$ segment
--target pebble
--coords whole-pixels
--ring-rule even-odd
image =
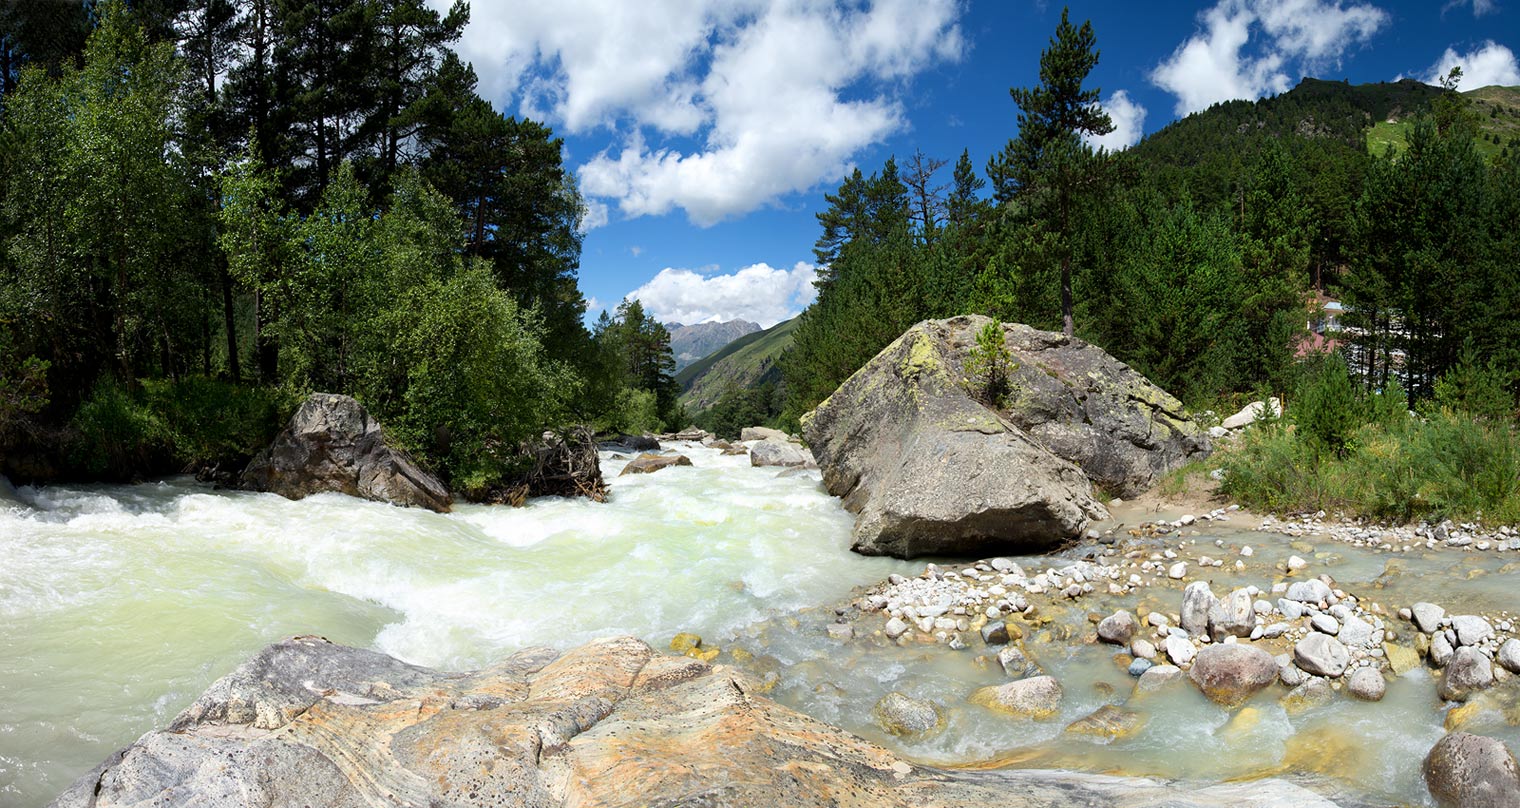
[[[1287,562],[1287,569],[1290,571],[1295,571],[1300,570],[1307,566],[1307,561],[1296,555],[1292,555]]]
[[[1311,619],[1311,626],[1315,630],[1328,635],[1334,635],[1338,633],[1340,628],[1339,623],[1334,618],[1327,614],[1316,614]]]
[[[1187,562],[1177,562],[1168,569],[1168,577],[1175,580],[1179,580],[1185,577],[1187,569]]]

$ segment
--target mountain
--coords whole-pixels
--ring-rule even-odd
[[[675,359],[677,372],[742,337],[760,331],[761,327],[757,324],[740,319],[727,322],[707,322],[691,325],[670,322],[666,327],[670,334],[670,346]]]
[[[735,340],[716,352],[687,367],[675,376],[682,389],[681,403],[694,415],[712,406],[725,391],[731,388],[748,389],[781,381],[777,360],[791,344],[799,319],[793,318],[765,330],[752,333]]]
[[[1489,86],[1461,93],[1470,101],[1470,109],[1478,125],[1477,150],[1492,162],[1507,150],[1512,154],[1520,150],[1520,87]],[[1391,146],[1400,154],[1406,147],[1407,135],[1412,124],[1408,119],[1376,122],[1367,133],[1367,149],[1379,157]]]

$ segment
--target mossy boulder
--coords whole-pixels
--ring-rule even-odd
[[[911,557],[927,555],[981,556],[1000,553],[1048,551],[1080,536],[1090,521],[1108,517],[1093,491],[1094,482],[1110,493],[1129,497],[1154,485],[1162,475],[1209,451],[1207,433],[1191,420],[1177,400],[1122,363],[1086,342],[1016,324],[1003,324],[1004,344],[1013,361],[1010,396],[992,406],[981,400],[966,368],[978,334],[992,320],[971,316],[918,323],[869,362],[804,419],[805,436],[822,471],[826,487],[857,515],[854,548],[861,553]]]

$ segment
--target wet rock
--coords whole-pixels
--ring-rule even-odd
[[[1126,668],[1127,673],[1133,677],[1140,677],[1155,664],[1150,659],[1144,658],[1134,658]]]
[[[692,462],[689,457],[680,454],[660,455],[646,453],[640,455],[626,465],[618,476],[652,473],[666,468],[678,466],[693,466]]]
[[[269,492],[297,500],[316,493],[334,492],[367,499],[448,513],[452,500],[447,487],[433,475],[423,470],[404,452],[386,443],[381,426],[354,398],[342,395],[315,393],[308,397],[271,445],[254,457],[239,477],[238,486],[251,491]]]
[[[1441,628],[1441,623],[1445,616],[1445,612],[1443,608],[1435,604],[1427,602],[1420,602],[1414,604],[1411,608],[1414,623],[1420,631],[1429,634],[1434,633]]]
[[[1373,667],[1364,667],[1356,670],[1347,679],[1347,690],[1352,696],[1367,701],[1381,701],[1386,691],[1386,683],[1380,671]]]
[[[1420,667],[1420,661],[1418,653],[1414,649],[1394,643],[1385,643],[1383,647],[1384,653],[1395,676],[1400,676],[1409,671]]]
[[[1348,649],[1339,640],[1326,634],[1312,633],[1295,645],[1294,652],[1295,664],[1306,672],[1319,676],[1338,677],[1344,673],[1350,659]]]
[[[922,737],[933,733],[943,728],[945,721],[939,709],[932,703],[912,698],[894,690],[879,700],[874,709],[873,716],[879,727],[894,735],[905,737]]]
[[[1118,645],[1126,645],[1140,629],[1139,622],[1131,612],[1126,610],[1119,610],[1100,621],[1097,627],[1098,637],[1105,642]]]
[[[1480,616],[1470,615],[1460,615],[1451,617],[1451,624],[1457,635],[1458,644],[1462,646],[1474,646],[1479,645],[1495,636],[1494,629],[1487,619]]]
[[[1428,790],[1442,808],[1511,808],[1520,804],[1520,766],[1502,741],[1495,739],[1458,732],[1447,735],[1435,744],[1423,761],[1423,772]]]
[[[983,808],[994,805],[1166,805],[1178,808],[1233,808],[1251,803],[1331,808],[1331,803],[1282,780],[1209,786],[1050,771],[945,771],[917,766],[840,729],[804,716],[759,695],[742,676],[689,659],[656,655],[645,643],[624,637],[601,640],[559,655],[542,649],[519,653],[482,672],[448,673],[416,668],[379,655],[307,637],[296,650],[286,642],[265,650],[211,689],[167,731],[151,731],[79,779],[54,801],[54,808],[181,806],[366,808],[370,806],[507,806],[551,808],[637,804],[808,808],[840,802],[884,808]],[[260,715],[270,717],[268,730],[251,725]]]
[[[750,452],[751,467],[804,467],[816,465],[810,452],[799,445],[775,440],[763,440],[751,447]]]
[[[1185,586],[1179,621],[1182,629],[1190,635],[1197,636],[1205,634],[1208,628],[1209,614],[1218,601],[1206,581],[1195,581]]]
[[[1265,651],[1245,644],[1208,645],[1198,652],[1189,674],[1192,681],[1214,702],[1231,707],[1239,705],[1252,695],[1273,683],[1278,678],[1278,668],[1272,656]]]
[[[1450,701],[1464,701],[1477,691],[1488,687],[1493,684],[1494,676],[1491,662],[1488,657],[1476,648],[1464,646],[1457,649],[1445,667],[1439,682],[1438,691],[1441,698]]]
[[[1288,688],[1296,688],[1312,677],[1294,664],[1291,655],[1283,654],[1276,658],[1278,665],[1280,681]]]
[[[1051,676],[1040,675],[1000,685],[981,688],[974,692],[970,698],[972,703],[1003,714],[1039,720],[1044,720],[1054,717],[1058,712],[1064,694],[1059,682]]]
[[[1065,731],[1070,734],[1091,736],[1110,740],[1127,738],[1139,732],[1148,721],[1145,715],[1113,705],[1104,705],[1094,712],[1068,725]]]
[[[1176,682],[1180,682],[1183,677],[1182,669],[1173,665],[1154,665],[1143,673],[1136,684],[1136,691],[1143,693],[1156,691]]]
[[[1008,645],[998,651],[997,660],[999,665],[1007,676],[1014,678],[1022,678],[1038,672],[1038,667],[1028,656],[1023,649],[1016,645]]]
[[[1210,637],[1216,642],[1222,641],[1226,636],[1249,637],[1255,627],[1256,617],[1251,593],[1244,589],[1237,589],[1224,599],[1218,600],[1210,607],[1208,620]]]
[[[1501,667],[1513,673],[1520,673],[1520,639],[1511,638],[1505,641],[1500,647],[1496,656],[1496,660]]]
[[[1334,699],[1335,693],[1327,679],[1316,677],[1307,677],[1304,681],[1295,687],[1279,701],[1289,715],[1295,715],[1311,708],[1329,703]]]
[[[644,434],[639,435],[621,434],[613,438],[599,442],[598,446],[601,450],[630,453],[641,452],[658,452],[661,448],[659,441],[652,435]]]
[[[1157,656],[1157,650],[1154,644],[1148,640],[1141,638],[1134,638],[1130,644],[1130,651],[1132,656],[1143,659],[1152,660]]]
[[[988,623],[981,628],[980,633],[985,645],[1001,645],[1010,642],[1010,637],[1007,625],[1001,621],[994,621]]]
[[[906,622],[899,618],[893,617],[888,620],[883,630],[885,635],[889,638],[894,640],[906,633],[910,627]]]

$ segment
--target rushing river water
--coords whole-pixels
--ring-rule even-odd
[[[1188,685],[1137,699],[1112,647],[1083,643],[1088,612],[1135,607],[1135,597],[1092,596],[1059,617],[1055,637],[1030,636],[1027,646],[1067,692],[1059,719],[1038,723],[1008,719],[964,703],[972,689],[1006,680],[981,651],[890,645],[878,636],[840,642],[823,630],[853,589],[896,572],[916,576],[924,564],[861,557],[848,552],[851,518],[819,485],[817,473],[782,475],[701,447],[686,446],[696,466],[614,479],[609,503],[541,499],[522,509],[466,506],[444,516],[325,494],[294,503],[272,495],[214,491],[186,479],[136,486],[84,486],[0,491],[0,806],[40,806],[106,755],[173,717],[208,685],[266,643],[304,632],[383,651],[415,663],[457,669],[477,668],[529,644],[569,647],[594,637],[628,632],[661,647],[679,630],[755,655],[743,663],[757,679],[779,673],[774,698],[928,764],[954,765],[996,762],[1208,780],[1280,775],[1307,779],[1350,805],[1428,805],[1418,762],[1443,732],[1444,711],[1424,670],[1391,680],[1385,702],[1370,705],[1344,697],[1298,714],[1284,710],[1270,689],[1237,714],[1213,705]],[[1395,607],[1421,598],[1479,611],[1520,607],[1506,556],[1441,552],[1389,555],[1323,541],[1251,533],[1239,525],[1204,527],[1198,548],[1231,559],[1245,543],[1256,547],[1251,569],[1210,572],[1215,592],[1252,583],[1269,588],[1273,566],[1296,551],[1347,588]],[[870,717],[875,701],[892,689],[937,702],[949,718],[943,733],[905,742],[880,731]],[[1113,741],[1062,732],[1066,725],[1105,704],[1122,704],[1149,717],[1144,729]],[[1141,597],[1153,608],[1176,612],[1181,592],[1165,581]],[[1510,720],[1490,720],[1479,729],[1520,748],[1520,732]],[[1063,560],[1024,558],[1025,567],[1061,566]],[[603,455],[604,473],[614,478],[623,464]],[[1520,723],[1520,706],[1505,714]]]
[[[820,487],[816,474],[785,477],[709,449],[685,448],[697,465],[614,479],[608,504],[543,498],[523,508],[463,506],[447,516],[327,494],[293,503],[275,495],[215,491],[186,479],[135,486],[66,486],[19,490],[19,502],[0,500],[0,806],[40,806],[106,755],[173,717],[210,683],[267,643],[291,634],[318,634],[338,642],[375,648],[414,663],[458,669],[481,667],[520,647],[537,644],[568,648],[594,637],[627,632],[662,646],[679,630],[719,637],[767,616],[841,599],[853,588],[917,566],[848,553],[850,518]],[[604,458],[603,470],[612,479],[623,463]]]

